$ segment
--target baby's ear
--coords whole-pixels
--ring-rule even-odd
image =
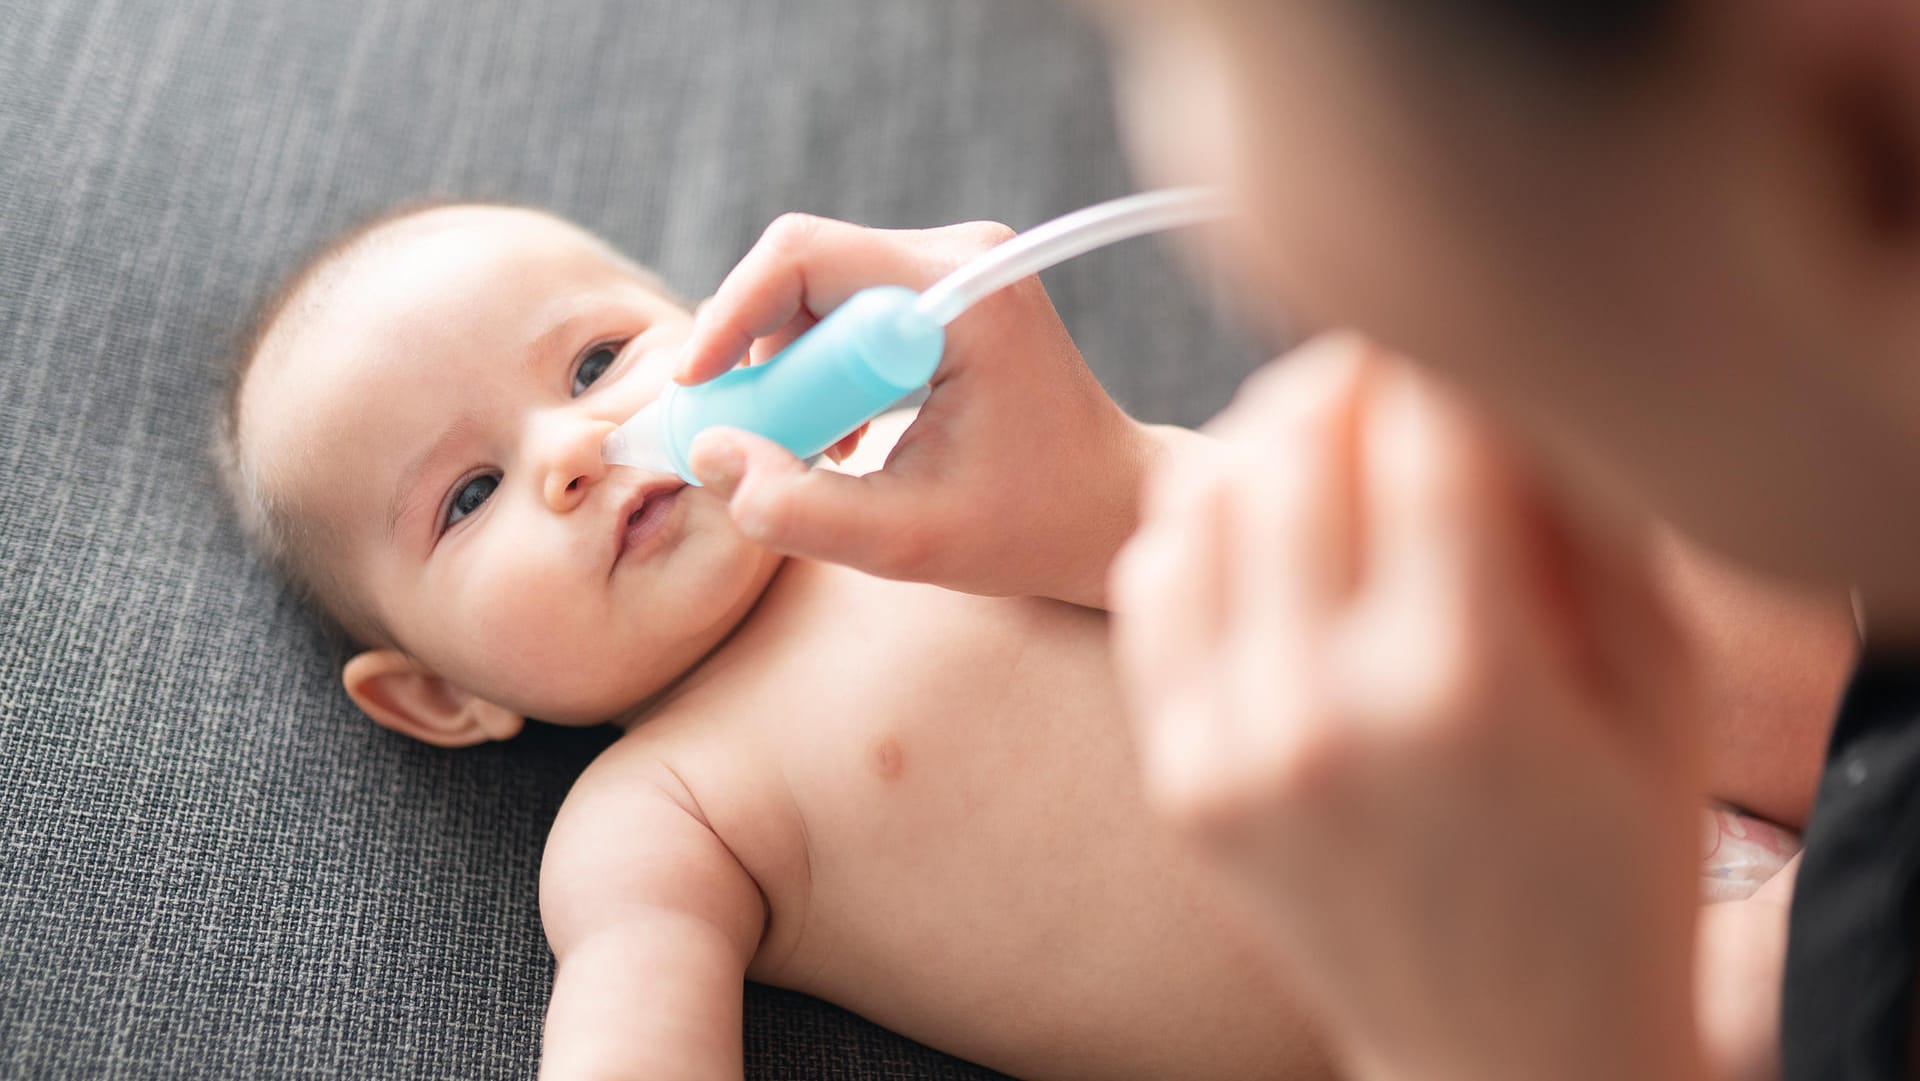
[[[358,707],[381,726],[430,744],[445,747],[469,746],[490,740],[506,740],[519,733],[525,721],[521,716],[478,697],[421,668],[415,661],[395,649],[376,649],[359,653],[347,662],[342,677],[345,690]]]

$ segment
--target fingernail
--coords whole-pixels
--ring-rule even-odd
[[[697,439],[690,455],[690,463],[696,475],[703,484],[729,496],[740,482],[745,472],[745,456],[741,449],[722,438],[715,437]]]
[[[769,522],[763,508],[755,503],[734,503],[730,508],[736,526],[744,537],[759,543],[765,543],[769,536]]]

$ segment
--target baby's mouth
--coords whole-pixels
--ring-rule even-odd
[[[658,487],[641,493],[638,501],[624,519],[616,553],[616,562],[632,554],[651,549],[664,533],[684,485]]]

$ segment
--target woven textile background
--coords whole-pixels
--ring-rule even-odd
[[[0,0],[0,725],[0,1077],[530,1077],[551,970],[534,896],[542,838],[571,778],[608,737],[541,731],[508,745],[449,754],[409,744],[356,717],[336,689],[332,663],[303,615],[244,548],[223,510],[204,452],[225,356],[247,312],[299,256],[337,230],[401,201],[432,195],[536,202],[582,220],[695,296],[710,288],[774,215],[795,207],[882,225],[925,225],[985,216],[1024,225],[1129,188],[1114,137],[1098,44],[1055,5],[1031,0],[309,0]],[[1195,422],[1220,407],[1252,358],[1182,286],[1165,251],[1140,243],[1065,268],[1049,281],[1084,350],[1121,401],[1152,418]],[[976,1078],[984,1075],[804,997],[756,988],[748,995],[749,1076],[757,1078]]]

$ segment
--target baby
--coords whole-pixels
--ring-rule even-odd
[[[273,305],[238,374],[224,441],[226,476],[247,529],[355,645],[342,677],[352,701],[381,725],[443,747],[512,738],[530,717],[561,725],[617,724],[627,731],[577,782],[554,823],[543,863],[540,907],[557,966],[546,1026],[542,1077],[739,1078],[743,980],[753,979],[818,995],[931,1045],[1026,1079],[1309,1079],[1331,1072],[1285,989],[1286,975],[1230,890],[1157,826],[1140,796],[1100,611],[1037,597],[984,598],[778,556],[743,539],[721,498],[670,476],[606,467],[599,452],[605,434],[659,394],[690,327],[690,314],[649,274],[575,226],[527,209],[455,205],[402,215],[356,233],[314,262]],[[1151,454],[1197,437],[1134,424],[1099,398]]]
[[[529,717],[564,725],[620,724],[627,733],[581,776],[555,820],[543,862],[540,909],[557,962],[542,1077],[739,1078],[743,980],[753,979],[817,995],[938,1048],[1024,1078],[1308,1079],[1328,1073],[1276,970],[1220,885],[1154,824],[1140,798],[1100,612],[1045,599],[976,597],[775,556],[741,538],[720,498],[671,476],[606,467],[599,456],[603,436],[660,392],[691,317],[650,275],[577,227],[529,210],[459,205],[403,215],[355,235],[315,262],[273,307],[236,383],[227,449],[229,480],[248,529],[356,645],[342,675],[348,695],[378,724],[447,747],[512,737]]]

